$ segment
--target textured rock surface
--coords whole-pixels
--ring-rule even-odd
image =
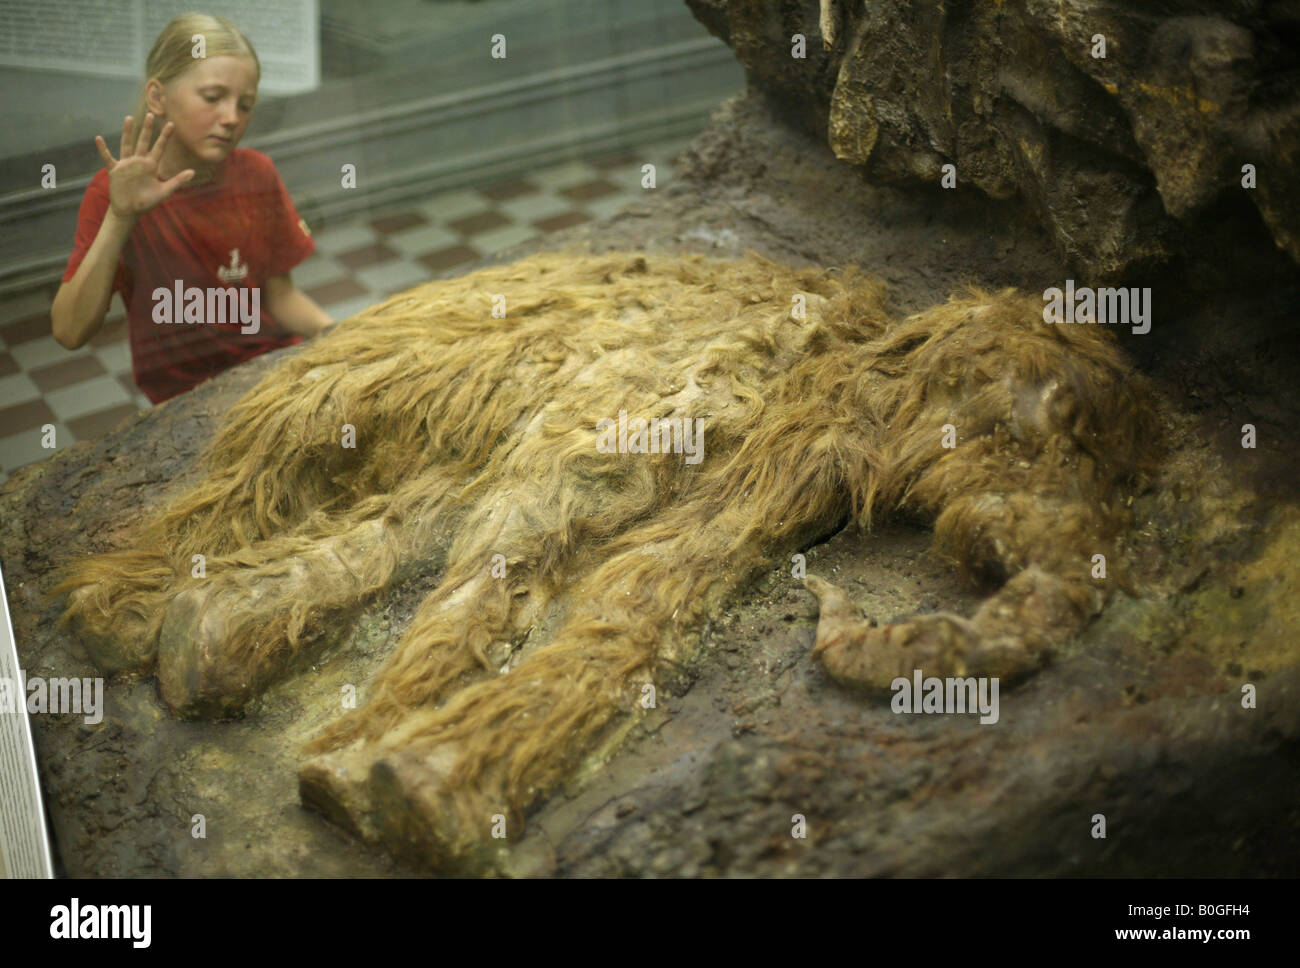
[[[729,601],[705,630],[697,655],[663,684],[656,713],[591,757],[568,787],[537,808],[509,855],[514,873],[576,875],[1057,873],[1064,874],[1299,874],[1300,616],[1291,595],[1300,584],[1300,475],[1292,442],[1297,413],[1296,290],[1255,284],[1224,291],[1214,275],[1169,273],[1153,278],[1157,310],[1150,335],[1124,338],[1161,391],[1154,400],[1171,455],[1162,478],[1134,504],[1140,526],[1129,551],[1143,564],[1135,583],[1033,680],[1003,692],[997,726],[958,716],[894,716],[888,705],[837,688],[811,660],[816,603],[783,569]],[[337,713],[342,684],[365,685],[439,575],[420,573],[378,600],[327,655],[272,689],[238,722],[176,721],[167,716],[153,679],[108,682],[104,723],[88,727],[77,716],[35,716],[37,745],[63,870],[78,875],[390,874],[399,868],[298,805],[300,744]],[[815,138],[773,118],[780,110],[758,93],[727,103],[683,159],[684,175],[607,222],[573,231],[594,246],[737,255],[748,247],[791,263],[861,264],[890,282],[898,310],[930,306],[965,281],[1041,290],[1066,274],[1045,233],[1010,200],[871,186]],[[277,361],[265,356],[16,475],[0,489],[0,551],[20,654],[30,675],[94,675],[78,643],[54,627],[64,602],[48,595],[55,567],[69,556],[123,546],[140,514],[185,484],[221,415]],[[945,609],[969,614],[978,598],[928,553],[923,523],[898,521],[870,536],[844,532],[809,550],[809,570],[836,582],[877,619]],[[1222,277],[1249,280],[1259,269],[1251,254],[1224,248]],[[1257,426],[1259,447],[1241,448],[1242,424]],[[1258,687],[1257,709],[1241,708],[1242,684]],[[791,838],[793,814],[807,817],[808,838]],[[1090,837],[1095,813],[1107,816],[1107,839]],[[194,814],[206,817],[207,839],[190,837]]]
[[[1240,0],[1211,4],[1190,0],[1153,4],[1126,4],[1092,0],[1013,0],[991,3],[938,0],[825,0],[834,30],[831,45],[819,26],[819,0],[686,0],[698,19],[732,47],[753,83],[779,96],[810,131],[874,182],[939,184],[942,165],[955,165],[958,185],[972,185],[995,199],[1017,194],[1027,202],[1073,268],[1098,278],[1125,275],[1195,249],[1199,233],[1221,233],[1260,251],[1275,245],[1300,263],[1300,3]],[[1254,165],[1257,188],[1243,188],[1243,165]],[[795,34],[805,36],[804,57],[791,56]]]

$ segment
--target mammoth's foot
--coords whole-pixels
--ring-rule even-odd
[[[911,679],[915,670],[940,678],[976,675],[1011,677],[1024,673],[1036,665],[1037,653],[1028,643],[1007,635],[992,637],[981,634],[980,622],[949,613],[926,614],[904,622],[878,626],[866,621],[839,588],[815,576],[807,576],[804,583],[820,601],[820,613],[813,655],[833,679],[842,684],[874,691],[888,691],[896,678]]]
[[[160,552],[139,549],[112,553],[76,563],[70,575],[52,589],[52,594],[68,593],[67,605],[58,623],[73,632],[97,666],[108,674],[145,674],[155,665],[160,625],[172,591],[173,573]]]
[[[247,609],[247,601],[214,579],[211,583],[185,589],[176,595],[165,615],[159,641],[158,680],[163,699],[174,714],[189,717],[229,718],[239,714],[254,696],[259,662],[233,660],[238,644],[241,608]]]
[[[391,545],[391,530],[381,519],[371,519],[327,540],[293,543],[283,559],[269,542],[246,553],[246,558],[210,577],[197,580],[176,594],[164,616],[159,637],[158,672],[162,696],[173,712],[181,716],[226,718],[238,715],[256,695],[289,670],[296,658],[321,647],[325,629],[337,626],[368,594],[386,585],[401,568]]]
[[[304,805],[371,843],[382,843],[394,856],[419,869],[482,875],[499,867],[502,840],[494,840],[494,831],[505,833],[506,810],[494,811],[476,789],[449,779],[461,753],[456,744],[417,744],[393,751],[371,747],[333,752],[310,758],[300,770],[300,795]]]
[[[135,675],[145,674],[152,670],[156,659],[159,629],[157,616],[166,605],[164,596],[156,596],[156,607],[153,612],[146,606],[121,604],[110,612],[102,612],[95,603],[98,589],[93,586],[84,586],[70,593],[67,620],[93,662],[108,675],[122,674]]]
[[[377,820],[372,811],[368,783],[370,769],[374,763],[374,755],[364,749],[350,749],[315,756],[305,762],[299,772],[299,793],[303,805],[321,814],[334,823],[364,840],[374,843],[379,840]]]

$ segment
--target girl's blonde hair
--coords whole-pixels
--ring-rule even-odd
[[[132,116],[136,125],[135,131],[138,136],[148,108],[145,89],[150,79],[156,78],[165,85],[176,79],[195,62],[192,52],[195,33],[204,35],[206,57],[229,55],[248,57],[253,63],[260,82],[260,62],[250,41],[233,22],[225,18],[190,12],[178,15],[167,24],[156,39],[146,61],[145,76],[137,102],[137,109]],[[154,138],[162,130],[156,119],[153,131]]]

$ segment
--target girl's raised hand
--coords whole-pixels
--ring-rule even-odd
[[[164,182],[157,174],[162,155],[173,128],[172,121],[166,124],[151,150],[148,145],[154,119],[153,113],[147,113],[137,141],[131,144],[135,126],[134,119],[127,115],[124,121],[119,160],[113,158],[101,136],[96,136],[95,143],[109,170],[110,188],[110,206],[113,212],[124,218],[135,218],[159,204],[195,176],[195,170],[189,167]]]

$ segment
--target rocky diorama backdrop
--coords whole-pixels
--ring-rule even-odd
[[[1300,280],[1297,46],[1300,6],[1293,3],[1167,4],[1131,11],[1093,3],[775,2],[688,0],[699,21],[730,45],[750,76],[747,93],[725,103],[681,159],[681,175],[609,220],[497,254],[495,264],[558,245],[736,257],[748,249],[799,266],[856,265],[886,281],[897,314],[938,304],[964,283],[1038,291],[1074,284],[1150,287],[1150,332],[1116,326],[1123,347],[1151,380],[1161,470],[1133,503],[1124,577],[1102,613],[1025,683],[1002,689],[999,722],[983,726],[974,715],[896,715],[888,701],[841,689],[811,657],[818,603],[783,562],[728,600],[705,623],[694,655],[662,676],[655,709],[610,732],[564,786],[537,804],[501,856],[501,873],[577,875],[842,874],[1296,875],[1300,851],[1300,606],[1300,509],[1295,441]],[[440,575],[433,566],[374,599],[311,666],[273,687],[234,722],[170,718],[152,678],[108,680],[102,723],[71,715],[35,715],[36,744],[62,871],[95,876],[397,873],[409,869],[300,806],[297,777],[303,743],[338,711],[342,684],[369,682]],[[29,676],[96,676],[80,643],[55,625],[67,599],[49,595],[58,568],[74,557],[125,547],[141,518],[196,479],[196,458],[234,402],[293,349],[264,356],[18,473],[0,489],[0,551],[20,655]],[[927,521],[896,519],[866,535],[848,527],[807,549],[808,571],[832,579],[874,620],[945,610],[970,615],[985,593],[964,585],[954,567],[929,552]]]

